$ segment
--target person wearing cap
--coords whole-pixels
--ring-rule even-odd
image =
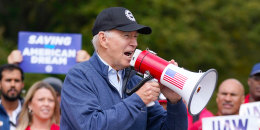
[[[121,7],[111,7],[102,11],[97,17],[92,30],[93,37],[92,41],[95,51],[91,58],[87,61],[75,65],[67,74],[63,84],[61,96],[61,119],[60,128],[63,130],[75,129],[80,130],[85,129],[92,130],[140,130],[153,129],[157,130],[162,129],[166,129],[187,130],[187,110],[180,96],[166,87],[160,86],[158,82],[146,82],[141,88],[131,95],[126,95],[126,90],[130,89],[136,86],[142,79],[141,77],[137,76],[135,71],[130,69],[130,61],[135,50],[138,44],[137,41],[138,34],[150,34],[152,30],[150,27],[144,26],[137,23],[133,15],[128,9]],[[160,93],[161,91],[168,100],[167,111],[156,101]],[[156,104],[150,107],[145,106],[149,103],[154,100]],[[170,63],[177,65],[178,64],[171,59]]]
[[[245,98],[245,102],[243,103],[246,103],[260,101],[260,62],[256,64],[253,67],[248,79],[249,93],[250,94],[247,94]]]
[[[61,98],[60,95],[61,97],[62,82],[63,81],[55,77],[48,77],[42,80],[42,81],[47,83],[52,86],[56,93],[57,100],[60,105]]]
[[[8,55],[7,60],[9,64],[18,64],[22,62],[23,60],[23,56],[21,51],[19,50],[12,50],[10,54]],[[90,56],[86,50],[78,50],[76,54],[76,62],[79,62],[77,63],[89,60]]]

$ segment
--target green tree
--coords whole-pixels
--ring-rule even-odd
[[[225,79],[231,77],[236,78],[242,82],[248,93],[247,78],[252,66],[259,61],[260,39],[258,38],[260,33],[260,1],[256,0],[228,0],[230,1],[218,0],[203,1],[199,0],[165,0],[161,1],[155,0],[144,0],[140,1],[134,0],[129,1],[117,0],[90,0],[84,1],[76,0],[72,1],[66,0],[48,0],[24,1],[16,0],[10,1],[0,0],[0,64],[6,63],[6,57],[13,49],[17,49],[17,37],[19,31],[59,32],[74,33],[81,33],[83,36],[83,48],[91,54],[94,50],[90,41],[92,37],[91,30],[97,14],[105,8],[113,6],[122,6],[131,10],[139,23],[152,27],[153,31],[152,35],[141,35],[139,38],[139,44],[138,48],[143,49],[148,48],[158,53],[159,56],[167,60],[174,59],[178,62],[180,66],[192,71],[197,72],[200,70],[205,71],[211,68],[215,68],[218,72],[218,84]],[[50,75],[34,74],[26,74],[26,84],[27,88],[34,82]],[[215,113],[216,111],[215,94],[207,107]],[[66,75],[54,75],[63,79]]]

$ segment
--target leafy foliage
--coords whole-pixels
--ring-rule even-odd
[[[101,1],[95,0],[88,0],[84,1],[76,0],[72,1],[66,0],[36,0],[22,1],[18,0],[8,1],[0,0],[0,9],[0,64],[6,63],[6,57],[13,49],[17,49],[17,35],[19,31],[61,32],[74,33],[81,33],[83,36],[83,49],[85,49],[91,54],[94,50],[90,41],[92,37],[91,29],[97,14],[105,8],[113,6],[122,6],[131,10],[139,23],[151,26],[154,32],[150,35],[143,35],[139,37],[139,48],[144,49],[148,48],[158,53],[159,56],[168,60],[174,59],[178,62],[180,66],[192,71],[198,72],[200,70],[205,71],[211,68],[217,69],[219,76],[218,84],[226,78],[232,77],[239,79],[244,85],[248,93],[247,77],[254,63],[259,62],[260,38],[259,40],[260,28],[260,1],[256,0],[231,0],[227,1],[223,0],[212,0],[208,1],[194,0],[165,0],[161,1],[155,0],[144,0],[140,1],[134,0],[127,1],[117,0]],[[26,74],[26,80],[27,88],[34,82],[49,75]],[[215,96],[207,107],[215,113],[216,111]],[[57,77],[64,78],[64,75],[56,75]]]

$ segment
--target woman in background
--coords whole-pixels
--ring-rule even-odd
[[[57,100],[56,95],[54,89],[48,84],[40,81],[33,84],[26,95],[22,110],[19,117],[19,124],[17,128],[17,130],[59,130],[59,126],[56,124],[59,124],[60,119],[60,115],[59,104]]]

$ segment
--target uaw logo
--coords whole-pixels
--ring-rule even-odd
[[[132,21],[136,21],[133,15],[129,10],[125,10],[125,14],[128,19]]]

